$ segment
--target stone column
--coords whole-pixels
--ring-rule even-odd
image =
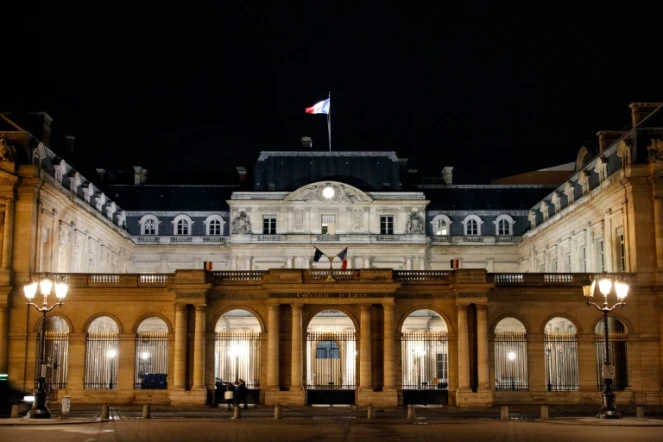
[[[383,304],[384,316],[384,352],[383,356],[384,374],[384,383],[383,387],[384,391],[391,391],[395,390],[395,372],[394,349],[394,304]]]
[[[245,260],[245,270],[250,271],[252,271],[252,262],[253,258],[251,257],[246,257]]]
[[[302,310],[303,306],[300,304],[292,304],[292,339],[291,362],[291,390],[301,389],[302,385]]]
[[[663,203],[661,198],[653,198],[654,212],[654,227],[657,263],[657,267],[660,269],[663,268]],[[604,256],[606,253],[606,243],[604,243]]]
[[[405,259],[405,270],[412,270],[412,265],[413,259],[412,257],[408,257],[406,258]]]
[[[477,304],[477,337],[478,389],[481,390],[489,390],[489,368],[488,345],[487,318],[487,306],[485,305]]]
[[[186,349],[187,343],[187,304],[178,304],[174,307],[176,308],[175,321],[175,338],[174,361],[174,389],[185,389],[186,385],[186,371],[187,353]]]
[[[8,332],[7,328],[8,324],[8,311],[7,306],[0,306],[0,373],[8,373]]]
[[[361,305],[360,329],[360,389],[372,390],[371,365],[371,305]]]
[[[195,305],[195,321],[193,367],[193,389],[204,389],[205,387],[204,381],[205,367],[205,335],[206,305]]]
[[[294,257],[288,257],[286,260],[286,268],[290,269],[294,268]]]
[[[280,304],[269,304],[268,321],[268,351],[267,384],[268,388],[278,390],[280,385],[279,374],[279,326]]]
[[[11,270],[11,260],[13,248],[14,213],[14,198],[7,198],[5,205],[4,230],[2,257],[2,270]]]
[[[457,304],[458,316],[458,391],[466,391],[470,389],[469,374],[470,363],[469,362],[469,345],[467,305]]]

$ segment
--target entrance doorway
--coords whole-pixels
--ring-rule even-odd
[[[325,310],[314,317],[311,321],[307,330],[307,339],[306,354],[307,366],[306,373],[307,403],[333,405],[346,404],[350,405],[355,403],[356,375],[356,341],[354,324],[347,315],[337,310]]]

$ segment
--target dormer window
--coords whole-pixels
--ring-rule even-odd
[[[478,216],[474,215],[468,215],[462,222],[465,232],[464,231],[465,236],[476,236],[481,235],[481,225],[483,222]]]
[[[206,236],[219,236],[223,234],[223,230],[224,222],[222,217],[216,213],[212,215],[208,216],[204,223],[206,227]]]
[[[153,215],[145,215],[140,221],[141,231],[141,235],[158,235],[158,231],[159,221],[157,217]]]
[[[183,214],[176,217],[173,221],[173,229],[174,235],[179,236],[184,236],[191,235],[191,231],[193,222],[188,216]]]
[[[499,215],[495,221],[494,220],[497,236],[509,236],[513,235],[513,228],[514,220],[508,215]]]
[[[447,216],[443,215],[438,215],[433,218],[432,225],[433,231],[433,235],[438,236],[450,236],[450,230],[451,220]]]

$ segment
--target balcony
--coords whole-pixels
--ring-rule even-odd
[[[143,236],[133,236],[132,239],[135,244],[148,245],[164,245],[168,244],[173,245],[184,244],[189,245],[193,244],[200,245],[222,245],[226,243],[226,237],[220,236],[187,236],[183,235],[179,236],[168,236],[147,235]]]

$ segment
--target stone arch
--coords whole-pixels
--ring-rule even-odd
[[[575,333],[579,335],[582,334],[582,328],[579,321],[574,317],[566,313],[554,313],[545,317],[539,329],[539,333],[544,334],[546,333],[546,327],[550,321],[556,318],[561,318],[566,320],[573,324],[575,328]]]
[[[154,317],[158,318],[164,321],[168,329],[168,333],[173,333],[174,331],[173,327],[169,320],[163,315],[159,313],[147,313],[142,315],[137,319],[132,328],[132,333],[134,334],[138,333],[138,330],[142,323],[144,321],[149,318]]]
[[[123,327],[119,319],[114,315],[107,313],[101,312],[91,317],[84,325],[83,330],[84,333],[90,333],[90,327],[98,320],[102,318],[109,318],[114,322],[118,329],[116,333],[120,334],[124,333],[123,331]]]
[[[443,312],[439,309],[435,307],[428,305],[420,306],[411,307],[404,311],[403,313],[396,323],[396,331],[401,332],[405,321],[413,312],[420,310],[429,310],[435,313],[440,316],[445,323],[447,328],[447,333],[452,334],[454,331],[451,325],[452,323],[449,317]]]
[[[496,329],[502,320],[507,319],[514,319],[520,322],[524,326],[526,334],[530,334],[532,329],[531,325],[529,323],[525,318],[518,314],[511,313],[508,313],[501,315],[497,318],[496,318],[491,326],[491,333],[496,333]]]
[[[615,314],[610,314],[608,317],[610,328],[610,321],[615,320],[619,322],[624,328],[624,332],[628,335],[635,333],[629,321],[623,317],[619,315]],[[603,334],[603,317],[599,316],[593,323],[593,327],[591,329],[594,333]]]
[[[302,323],[304,332],[307,330],[312,320],[320,313],[324,311],[331,310],[335,310],[345,314],[349,318],[353,324],[354,328],[356,332],[360,331],[360,322],[348,308],[344,306],[340,305],[315,305],[309,304],[309,307],[313,307],[303,319]]]
[[[57,318],[63,321],[66,325],[68,329],[66,333],[74,333],[74,329],[71,320],[66,316],[60,313],[56,313],[54,314],[49,314],[47,317],[47,321],[52,318]],[[40,316],[32,328],[34,333],[41,334],[41,325],[42,319]],[[48,322],[47,324],[47,331],[48,329]]]
[[[213,317],[211,325],[214,330],[217,324],[225,314],[231,311],[236,310],[243,310],[248,312],[252,314],[254,318],[258,321],[260,328],[260,332],[263,333],[267,331],[267,328],[264,320],[262,316],[254,309],[245,305],[234,305],[226,308],[221,311]]]

